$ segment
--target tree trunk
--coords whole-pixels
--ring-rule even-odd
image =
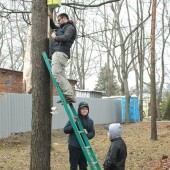
[[[170,99],[168,99],[168,103],[167,106],[163,119],[170,120]]]
[[[42,50],[43,51],[49,52],[49,45],[47,37],[47,4],[46,0],[37,0],[33,2],[32,13],[32,123],[31,146],[31,155],[30,170],[50,170],[50,162],[51,140],[51,124],[50,103],[50,76],[48,72],[41,54]]]
[[[125,95],[124,84],[122,80],[120,87],[121,89],[121,95],[124,96]]]
[[[23,88],[24,92],[29,93],[31,93],[32,89],[32,80],[31,82],[32,77],[31,79],[32,73],[32,59],[31,61],[32,57],[32,35],[31,28],[32,30],[31,26],[28,27],[27,38],[25,52],[24,57],[24,61],[23,76]]]
[[[156,0],[153,0],[152,5],[152,13],[151,30],[151,90],[150,88],[151,94],[150,108],[151,114],[151,139],[153,140],[157,140],[157,134],[156,117],[157,113],[156,102],[156,95],[155,78],[155,28],[156,12]]]
[[[165,36],[165,13],[166,9],[165,11],[166,5],[165,0],[163,0],[162,18],[162,40],[163,44],[162,45],[161,60],[161,68],[162,66],[161,75],[161,81],[159,90],[157,100],[157,120],[161,120],[161,117],[160,104],[162,100],[162,93],[164,84],[165,70],[164,57],[165,49],[168,38],[170,34],[170,33],[169,31],[166,37]]]
[[[140,79],[139,77],[140,85],[140,93],[139,91],[140,100],[139,98],[140,102],[139,108],[140,114],[140,121],[144,120],[143,119],[143,115],[144,117],[143,112],[143,77],[144,71],[143,73],[144,68],[144,64],[145,50],[145,36],[144,32],[145,32],[143,23],[140,27],[138,33],[137,31],[137,36],[140,37],[138,41],[137,42],[138,46],[137,44],[138,50],[138,60],[140,64],[139,65],[139,75]],[[138,12],[136,13],[139,13],[140,17],[139,17],[141,22],[143,22],[143,9],[142,0],[139,1]],[[139,18],[137,24],[139,25]],[[137,3],[138,5],[138,2]]]

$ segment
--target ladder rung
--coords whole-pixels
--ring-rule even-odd
[[[97,161],[92,163],[94,164],[94,165],[99,163]]]
[[[89,166],[92,166],[99,163],[97,162],[91,162],[93,163],[89,164]]]
[[[84,147],[87,149],[88,149],[92,148],[89,146]]]

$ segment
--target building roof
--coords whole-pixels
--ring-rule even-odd
[[[105,93],[105,91],[98,91],[92,90],[80,89],[76,89],[76,91],[85,92],[90,92],[101,93]]]
[[[13,72],[24,73],[22,71],[12,70],[10,69],[0,68],[0,71],[4,72],[8,71]]]

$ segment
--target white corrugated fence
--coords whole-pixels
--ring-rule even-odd
[[[13,133],[17,133],[31,131],[31,127],[32,107],[32,95],[30,94],[23,94],[7,93],[2,95],[0,95],[0,139],[5,138],[9,136]],[[77,109],[79,102],[84,101],[88,103],[90,108],[90,111],[89,116],[93,119],[95,124],[105,124],[115,122],[121,122],[121,100],[119,99],[111,99],[89,98],[77,98],[77,103],[74,104],[74,105],[77,111]],[[54,96],[53,103],[54,101],[54,106],[56,106],[58,110],[58,113],[53,115],[52,122],[52,129],[62,129],[68,120],[67,114],[65,112],[64,108],[61,104],[57,104],[58,96]]]

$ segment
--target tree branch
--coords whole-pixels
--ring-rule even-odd
[[[109,0],[107,1],[106,1],[102,3],[96,4],[92,4],[92,1],[91,3],[86,5],[87,4],[73,3],[61,3],[61,5],[69,6],[70,7],[74,8],[81,7],[87,8],[88,7],[92,8],[94,7],[98,7],[109,3],[121,1],[119,0]],[[1,2],[0,5],[4,11],[2,10],[1,9],[0,14],[4,13],[8,14],[15,13],[23,13],[21,14],[26,13],[31,13],[31,11],[18,11],[6,8]],[[29,2],[31,1],[27,1],[25,2]],[[79,8],[81,9],[83,8]]]
[[[121,1],[119,0],[109,0],[107,1],[106,1],[102,3],[92,5],[91,3],[86,5],[87,4],[73,3],[61,3],[61,5],[62,5],[73,7],[77,7],[75,6],[80,7],[86,7],[84,8],[89,7],[98,7],[109,3]]]

